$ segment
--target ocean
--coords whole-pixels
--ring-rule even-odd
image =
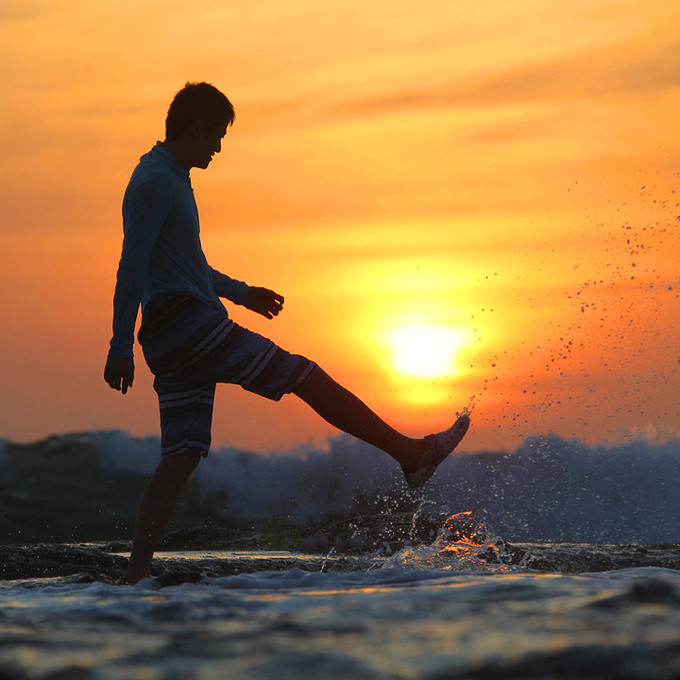
[[[633,442],[623,447],[591,447],[550,437],[528,439],[513,453],[461,454],[446,463],[422,493],[409,495],[391,465],[359,442],[343,437],[331,441],[328,450],[261,456],[231,449],[214,453],[188,488],[155,565],[155,577],[133,586],[120,585],[137,496],[155,461],[157,439],[136,440],[122,433],[80,433],[26,445],[5,442],[0,449],[0,512],[3,517],[0,584],[0,678],[291,678],[392,678],[440,680],[447,678],[680,678],[680,443]]]
[[[359,571],[308,571],[305,556],[287,555],[304,566],[259,571],[166,586],[148,579],[131,588],[102,582],[78,582],[79,576],[3,581],[0,586],[0,678],[114,678],[122,680],[158,678],[405,678],[535,678],[670,679],[680,677],[680,572],[674,569],[647,567],[569,574],[490,569],[478,572],[458,569],[454,563],[434,569],[406,561]],[[220,559],[235,559],[226,553]]]

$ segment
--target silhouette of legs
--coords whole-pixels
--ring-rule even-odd
[[[178,495],[184,484],[199,463],[200,452],[193,450],[188,450],[162,459],[143,492],[138,511],[130,560],[126,574],[126,581],[131,584],[150,576],[150,566],[156,546],[166,527],[175,505]]]
[[[406,468],[416,465],[430,445],[425,439],[414,439],[401,434],[386,423],[367,406],[353,394],[333,380],[327,373],[317,366],[306,381],[293,392],[303,400],[325,420],[335,427],[381,449]]]
[[[384,451],[400,464],[409,485],[415,488],[423,485],[463,437],[469,424],[469,416],[461,416],[449,430],[420,439],[408,437],[393,429],[352,393],[340,385],[317,366],[304,383],[293,391],[331,425]],[[200,451],[190,449],[162,459],[146,487],[140,501],[129,565],[126,574],[126,581],[131,584],[150,576],[150,566],[156,546],[166,527],[181,489],[200,461]]]

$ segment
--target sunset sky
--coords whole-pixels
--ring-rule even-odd
[[[192,170],[204,250],[213,267],[249,283],[273,288],[287,298],[282,315],[271,322],[227,303],[231,316],[289,350],[311,357],[392,423],[415,437],[442,428],[474,398],[473,424],[462,450],[514,448],[524,435],[551,432],[593,443],[680,436],[680,4],[675,0],[650,3],[642,0],[489,0],[470,4],[454,0],[276,0],[165,2],[150,0],[7,0],[0,7],[1,134],[2,315],[0,436],[23,442],[62,432],[118,428],[139,435],[159,434],[156,397],[138,345],[135,385],[125,397],[109,389],[101,378],[110,336],[113,287],[122,236],[122,193],[138,158],[163,136],[165,114],[172,96],[187,81],[207,80],[224,91],[236,107],[236,122],[208,171]],[[322,443],[335,432],[293,396],[274,404],[229,385],[217,392],[213,442],[266,452]]]

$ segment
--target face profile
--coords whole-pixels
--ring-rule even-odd
[[[188,83],[185,87],[176,94],[168,110],[165,127],[166,135],[162,145],[183,169],[188,172],[194,167],[206,169],[216,154],[220,152],[222,141],[229,126],[233,124],[235,117],[233,105],[224,94],[208,83]]]
[[[216,154],[221,153],[222,141],[226,134],[226,126],[219,125],[208,129],[203,121],[200,120],[196,122],[196,129],[193,138],[195,145],[195,160],[192,165],[206,170]]]

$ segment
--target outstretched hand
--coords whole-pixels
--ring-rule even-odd
[[[111,388],[121,391],[124,395],[132,385],[134,376],[134,362],[132,358],[116,357],[108,357],[104,371],[104,379]]]
[[[284,301],[284,297],[273,291],[265,288],[252,286],[249,290],[245,303],[245,307],[264,316],[269,319],[277,316],[282,309]]]

